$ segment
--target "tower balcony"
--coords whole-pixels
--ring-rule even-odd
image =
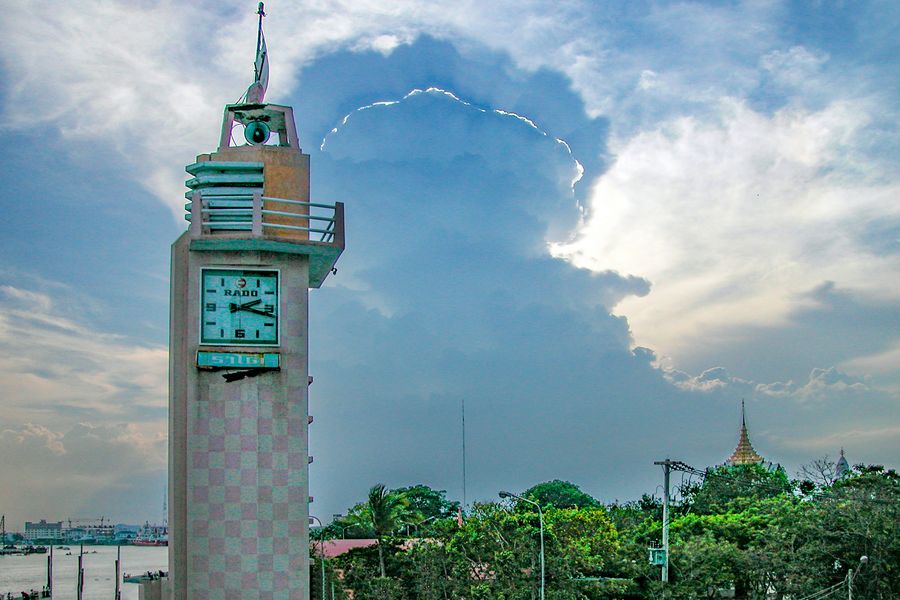
[[[340,201],[333,204],[268,196],[264,194],[264,162],[204,160],[185,167],[193,177],[186,182],[188,188],[185,219],[190,223],[191,250],[212,251],[231,250],[242,251],[255,250],[309,255],[310,264],[310,287],[319,287],[330,272],[344,248],[344,205]]]

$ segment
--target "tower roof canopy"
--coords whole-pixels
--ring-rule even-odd
[[[746,425],[744,401],[742,399],[742,420],[739,441],[737,447],[727,461],[727,464],[734,465],[764,463],[763,457],[758,454],[753,447],[750,441]]]

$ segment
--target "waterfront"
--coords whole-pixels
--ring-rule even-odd
[[[47,554],[34,554],[26,556],[0,556],[0,591],[5,599],[6,592],[11,592],[14,598],[19,598],[20,591],[39,590],[46,584]],[[84,546],[84,600],[112,600],[115,587],[115,563],[117,548],[113,546]],[[53,561],[53,600],[74,600],[79,546],[71,546],[69,551],[54,548]],[[167,570],[168,547],[121,546],[122,571],[131,574],[138,574],[150,571]],[[135,584],[122,584],[122,600],[137,600],[139,587]],[[66,552],[71,552],[71,556],[66,556]]]

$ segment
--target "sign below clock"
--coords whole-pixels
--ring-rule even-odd
[[[276,369],[280,367],[280,355],[277,353],[247,353],[225,352],[210,352],[200,351],[197,355],[197,367],[203,369],[242,368],[253,368]]]

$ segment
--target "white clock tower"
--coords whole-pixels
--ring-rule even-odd
[[[308,156],[300,151],[291,107],[263,103],[266,43],[262,40],[256,80],[248,95],[251,102],[227,106],[218,151],[201,155],[188,168],[187,218],[191,226],[172,246],[169,407],[170,571],[160,595],[176,600],[309,599],[308,530],[308,423],[308,288],[320,286],[344,249],[343,205],[310,202]]]

